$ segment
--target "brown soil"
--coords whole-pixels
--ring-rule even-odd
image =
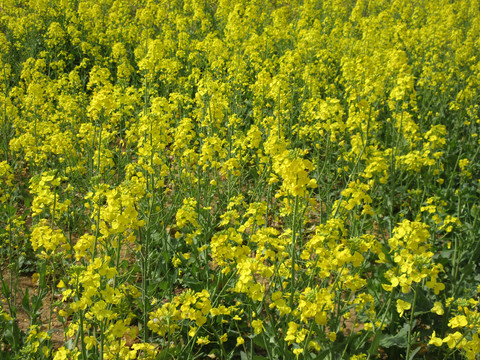
[[[30,299],[38,293],[38,286],[34,281],[33,276],[19,276],[17,279],[17,289],[10,289],[15,299],[14,305],[15,305],[17,311],[16,322],[20,330],[26,333],[31,325],[31,321],[30,317],[22,306],[22,300],[28,288]],[[58,320],[56,312],[58,310],[52,307],[52,294],[50,290],[43,300],[43,305],[40,310],[41,314],[40,316],[42,325],[39,331],[48,331],[52,330],[51,339],[54,348],[56,349],[64,345],[64,333],[62,324]],[[4,297],[2,293],[0,297],[4,311],[9,312],[6,299]],[[10,287],[10,273],[7,271],[3,271],[3,277]],[[53,302],[60,300],[62,296],[58,293],[55,293],[53,297]],[[13,282],[15,287],[15,276]],[[51,321],[49,321],[50,315],[51,313]]]

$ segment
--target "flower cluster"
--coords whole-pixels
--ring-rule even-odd
[[[480,11],[478,0],[370,1],[276,1],[240,0],[125,1],[103,0],[49,1],[4,0],[0,9],[0,244],[1,352],[7,357],[70,359],[247,358],[262,356],[274,359],[341,358],[362,359],[377,356],[380,348],[384,356],[411,358],[422,352],[427,357],[449,357],[453,352],[472,360],[479,351],[477,311],[479,198],[480,66]],[[18,277],[34,273],[35,290],[20,293]]]

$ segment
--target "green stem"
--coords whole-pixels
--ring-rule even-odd
[[[353,168],[350,174],[346,184],[348,185],[351,181],[352,178],[361,159],[366,148],[366,142],[358,156]],[[343,196],[344,195],[340,194],[340,198],[337,205],[333,218],[336,218],[338,213],[340,209],[340,206],[343,200]]]
[[[102,131],[103,127],[102,123],[100,123],[99,136],[98,150],[97,165],[97,175],[100,175],[100,171],[101,167],[100,168],[101,162],[101,152],[102,142],[101,144],[102,138]]]
[[[84,312],[82,309],[80,312],[80,327],[79,331],[80,333],[81,347],[82,355],[83,359],[87,359],[86,348],[84,336],[84,328],[83,324]]]
[[[148,329],[147,325],[148,319],[148,287],[147,276],[148,268],[149,246],[149,242],[147,239],[144,243],[142,274],[142,279],[143,315],[143,339],[146,343],[148,336]],[[142,239],[142,233],[139,228],[139,238]]]
[[[388,312],[389,314],[388,310],[390,307],[391,302],[393,297],[393,292],[394,290],[392,288],[388,301],[386,305],[382,306],[379,313],[381,313],[384,307],[386,307],[386,311],[383,314],[381,322],[379,329],[382,331],[383,324],[385,323],[385,319]],[[365,336],[364,334],[362,341],[359,343],[363,343],[368,335],[368,332],[365,332]],[[368,360],[369,360],[372,354],[372,352],[369,352],[367,359]]]
[[[295,280],[296,272],[295,268],[296,262],[296,229],[298,206],[298,196],[296,196],[295,199],[294,209],[292,223],[292,232],[291,255],[291,262],[292,260],[291,269],[291,280],[289,305],[292,309],[293,304],[295,289]]]
[[[409,360],[411,347],[412,332],[414,317],[415,307],[418,291],[418,283],[413,290],[414,292],[414,297],[413,302],[411,307],[411,311],[409,323],[408,335],[407,344],[406,359]]]
[[[100,350],[99,359],[102,360],[103,360],[104,349],[105,337],[106,325],[108,320],[106,319],[101,323],[100,330]]]
[[[92,262],[96,257],[96,253],[98,240],[99,234],[100,215],[100,208],[101,210],[100,200],[97,205],[97,216],[95,230],[95,237],[93,250],[92,257]]]
[[[48,328],[50,331],[52,322],[52,317],[54,305],[54,297],[56,285],[56,282],[55,271],[53,271],[52,274],[53,279],[52,280],[51,296],[50,301],[49,317],[48,324]],[[52,260],[52,268],[54,268],[54,265]]]

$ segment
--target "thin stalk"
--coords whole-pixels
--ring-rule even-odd
[[[120,261],[121,247],[122,243],[120,238],[117,236],[117,245],[115,257],[115,266],[117,270],[119,269],[120,265]],[[114,288],[116,288],[117,283],[118,275],[115,275],[114,280]]]
[[[84,333],[83,319],[84,317],[84,310],[81,310],[80,313],[80,330],[79,328],[80,335],[81,347],[82,355],[83,359],[87,359],[86,349]]]
[[[15,269],[10,268],[9,274],[10,286],[10,295],[13,295],[13,304],[17,303],[16,302],[16,298],[17,290],[16,292],[17,279],[15,279],[15,290],[14,287],[13,273],[17,274],[18,272],[18,267],[17,265]],[[13,246],[12,223],[11,217],[9,217],[9,257],[10,259],[14,258],[13,250]],[[12,315],[12,307],[11,300],[12,300],[10,296],[7,297],[10,312]],[[18,257],[15,258],[17,258],[16,265],[18,264]]]
[[[385,319],[393,297],[393,289],[390,293],[390,295],[386,305],[382,306],[382,307],[379,312],[380,314],[385,306],[386,307],[386,311],[383,314],[380,326],[379,327],[380,331],[382,331],[382,328],[385,321]],[[366,332],[365,333],[360,343],[364,343],[363,342],[369,334],[370,333]],[[369,360],[372,354],[372,353],[369,352],[367,359],[368,360]],[[345,354],[346,349],[345,347],[344,354]]]
[[[4,151],[5,161],[8,161],[8,152],[9,148],[8,144],[9,142],[8,135],[9,131],[9,127],[7,123],[7,86],[6,69],[4,64],[3,68],[4,76],[5,87],[4,92],[4,97],[3,116],[3,120],[4,134],[3,132],[4,140]]]
[[[99,202],[97,205],[97,216],[95,230],[95,237],[93,251],[92,258],[92,262],[96,257],[96,253],[98,240],[99,234],[100,215],[100,211],[101,207]]]
[[[103,360],[104,347],[105,339],[106,324],[108,320],[106,318],[102,323],[100,327],[100,350],[99,359],[102,360]]]
[[[145,239],[144,246],[144,250],[142,272],[142,285],[143,319],[143,339],[146,343],[148,336],[148,329],[147,325],[148,319],[148,287],[147,276],[148,268],[149,246],[149,241]],[[139,238],[142,239],[142,233],[139,228]],[[147,238],[150,236],[146,236]]]
[[[100,124],[99,135],[98,151],[97,166],[97,175],[100,175],[101,156],[101,152],[102,142],[101,144],[102,138],[102,131],[103,127],[102,124]]]
[[[298,196],[296,196],[295,199],[294,209],[292,223],[292,227],[291,258],[292,262],[291,267],[291,284],[290,288],[291,294],[290,293],[289,305],[292,309],[293,304],[295,289],[295,280],[296,272],[295,268],[296,262],[296,228],[297,218],[296,220],[298,209]]]
[[[227,357],[227,353],[222,341],[221,342],[221,338],[215,328],[215,326],[212,326],[212,329],[216,338],[217,338],[218,343],[220,346],[221,358],[226,359]]]
[[[53,279],[52,280],[51,296],[50,301],[49,317],[48,324],[48,329],[51,330],[52,318],[53,311],[54,307],[54,302],[55,286],[56,282],[55,271],[53,271],[52,274]],[[53,261],[52,262],[52,268],[54,268]]]
[[[410,316],[408,333],[407,344],[406,358],[407,360],[410,358],[411,342],[412,336],[412,332],[414,317],[415,306],[418,292],[418,283],[413,290],[414,292],[414,297],[413,302],[411,306],[411,312]]]
[[[347,182],[347,186],[349,184],[361,159],[366,148],[366,142],[358,156],[351,173],[350,174]],[[340,198],[337,205],[333,218],[337,218],[336,217],[340,208],[340,206],[343,200],[343,195],[340,194]]]
[[[52,232],[54,229],[54,223],[56,207],[57,198],[57,194],[54,190],[54,199],[53,203],[52,212],[51,226]]]

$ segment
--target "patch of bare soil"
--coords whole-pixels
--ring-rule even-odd
[[[19,276],[11,278],[9,271],[3,271],[3,278],[9,286],[12,286],[10,298],[17,311],[15,320],[20,330],[26,334],[31,324],[31,317],[24,308],[22,304],[22,300],[28,291],[30,303],[33,298],[38,295],[38,286],[35,280],[30,276]],[[61,299],[60,293],[55,293],[52,299],[52,294],[50,290],[42,300],[42,305],[39,311],[41,325],[39,331],[51,331],[51,340],[55,349],[64,345],[64,336],[63,325],[59,322],[55,308],[53,307],[53,303]],[[3,309],[13,317],[7,304],[7,299],[0,292],[0,298]]]

